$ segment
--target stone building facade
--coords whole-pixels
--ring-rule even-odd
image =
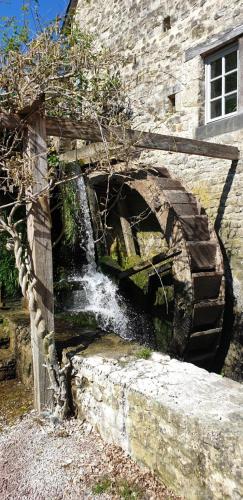
[[[123,58],[120,67],[121,75],[130,98],[133,115],[133,126],[141,130],[194,138],[236,146],[243,151],[243,5],[241,0],[194,0],[176,1],[160,0],[75,0],[70,2],[69,9],[74,8],[76,18],[82,27],[96,34],[100,44],[109,47]],[[232,283],[234,312],[233,340],[226,359],[225,374],[234,373],[238,380],[243,366],[242,354],[243,286],[243,161],[234,162],[176,153],[151,151],[141,154],[141,161],[160,166],[167,166],[174,175],[182,181],[185,187],[196,195],[214,224],[221,241],[227,269],[229,289]],[[205,85],[205,73],[209,79]]]

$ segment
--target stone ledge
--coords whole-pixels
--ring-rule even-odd
[[[195,138],[201,140],[202,140],[227,133],[233,132],[234,131],[243,129],[243,113],[239,113],[234,116],[224,118],[220,120],[211,122],[205,125],[196,128],[195,133]]]
[[[242,468],[243,444],[243,422],[242,415],[243,392],[240,384],[198,368],[188,363],[183,363],[155,352],[150,360],[125,359],[118,361],[96,356],[84,359],[78,356],[73,357],[74,377],[74,397],[79,416],[85,418],[97,428],[105,440],[119,445],[137,461],[149,467],[169,486],[177,493],[189,499],[241,499],[243,488]]]
[[[239,37],[243,34],[243,26],[242,24],[238,26],[234,26],[230,29],[224,32],[215,34],[210,36],[206,41],[199,44],[193,47],[191,47],[185,51],[185,60],[186,62],[190,60],[199,55],[204,56],[212,51],[220,49],[221,47],[225,45],[233,42]]]

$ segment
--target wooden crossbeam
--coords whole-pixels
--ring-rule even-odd
[[[112,141],[120,143],[128,143],[137,148],[147,149],[162,150],[172,152],[183,153],[203,156],[234,160],[239,159],[239,151],[237,147],[220,144],[168,135],[144,132],[130,129],[124,129],[121,127],[101,127],[97,124],[91,121],[79,122],[74,122],[66,119],[46,118],[47,135],[59,136],[74,139],[79,139],[88,140],[94,142],[102,142],[104,137],[108,141]]]
[[[67,120],[61,120],[54,118],[46,118],[47,135],[60,136],[75,139],[81,139],[96,142],[101,142],[104,138],[108,141],[118,142],[119,144],[128,143],[132,146],[138,148],[147,149],[162,150],[172,152],[182,153],[233,160],[238,160],[240,155],[238,148],[226,145],[168,135],[144,132],[130,129],[124,129],[120,127],[102,128],[93,122],[86,122],[80,123]]]
[[[158,264],[168,265],[169,262],[172,262],[175,257],[181,254],[181,251],[177,251],[175,252],[166,256],[162,253],[156,255],[150,259],[142,262],[121,272],[118,276],[119,280],[130,277],[140,272],[145,270]]]
[[[5,128],[11,130],[18,128],[21,126],[21,120],[19,116],[11,114],[11,115],[4,113],[0,113],[0,130]]]
[[[128,278],[140,272],[148,269],[158,264],[161,264],[160,270],[159,268],[158,273],[159,274],[165,271],[166,273],[171,267],[173,263],[174,258],[181,254],[181,251],[176,251],[167,255],[166,257],[164,253],[157,254],[149,260],[143,261],[125,270],[121,270],[120,266],[115,262],[111,259],[107,261],[101,261],[100,263],[103,269],[104,269],[108,272],[113,276],[119,280],[124,280],[122,279]]]
[[[101,160],[107,158],[107,152],[102,143],[98,142],[99,143],[93,143],[74,150],[66,151],[63,153],[59,154],[59,158],[61,162],[69,163],[81,160],[83,164],[91,164]],[[109,149],[109,160],[115,159],[117,160],[121,154],[120,149],[121,151],[121,146],[116,146]]]
[[[73,139],[80,139],[93,142],[102,142],[105,138],[108,142],[113,141],[116,143],[130,145],[137,148],[168,151],[169,152],[181,153],[232,160],[238,160],[240,156],[239,149],[233,146],[191,139],[175,136],[145,132],[129,129],[124,129],[121,127],[107,127],[98,125],[96,122],[90,121],[77,122],[66,119],[62,119],[46,117],[46,129],[47,135]],[[0,115],[0,126],[8,128],[15,128],[23,122],[17,115]]]

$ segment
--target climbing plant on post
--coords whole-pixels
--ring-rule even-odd
[[[33,271],[35,277],[36,283],[34,292],[35,296],[36,308],[30,309],[31,331],[31,338],[33,358],[34,384],[35,406],[39,411],[50,403],[51,396],[50,391],[50,383],[48,374],[45,363],[44,343],[43,340],[47,334],[54,331],[54,308],[53,285],[52,247],[51,236],[51,221],[49,197],[46,131],[44,109],[44,103],[40,102],[38,108],[28,117],[27,148],[27,153],[29,161],[29,167],[32,179],[32,194],[37,196],[36,200],[32,201],[27,208],[28,213],[27,222],[27,229],[28,239]]]
[[[46,118],[54,117],[59,118],[95,120],[96,124],[121,124],[126,116],[125,110],[126,104],[120,81],[113,67],[117,60],[106,50],[96,50],[91,35],[82,32],[74,25],[65,32],[60,29],[60,19],[56,21],[32,38],[29,34],[26,24],[18,30],[18,22],[10,30],[10,36],[3,37],[0,46],[0,189],[3,195],[8,194],[7,202],[0,205],[0,232],[5,232],[8,236],[7,248],[14,252],[22,293],[28,300],[30,316],[35,394],[35,407],[39,411],[45,408],[52,408],[56,416],[63,417],[68,414],[67,377],[68,365],[62,366],[57,360],[54,338],[54,312],[51,225],[51,219],[49,203],[53,189],[59,182],[68,182],[68,176],[53,168],[48,172],[47,158],[49,143],[46,138]],[[23,236],[22,226],[27,228],[28,243]],[[61,125],[58,136],[62,137]]]

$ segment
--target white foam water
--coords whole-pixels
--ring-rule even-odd
[[[85,184],[83,177],[79,177],[77,181],[78,193],[82,214],[82,227],[84,234],[84,245],[86,253],[87,264],[84,268],[82,274],[76,273],[70,276],[69,281],[77,283],[78,288],[72,292],[72,303],[68,310],[75,312],[89,311],[94,314],[100,327],[106,331],[112,331],[124,338],[131,338],[131,327],[127,305],[119,293],[118,286],[107,276],[97,270],[95,259],[95,246],[87,196]]]

